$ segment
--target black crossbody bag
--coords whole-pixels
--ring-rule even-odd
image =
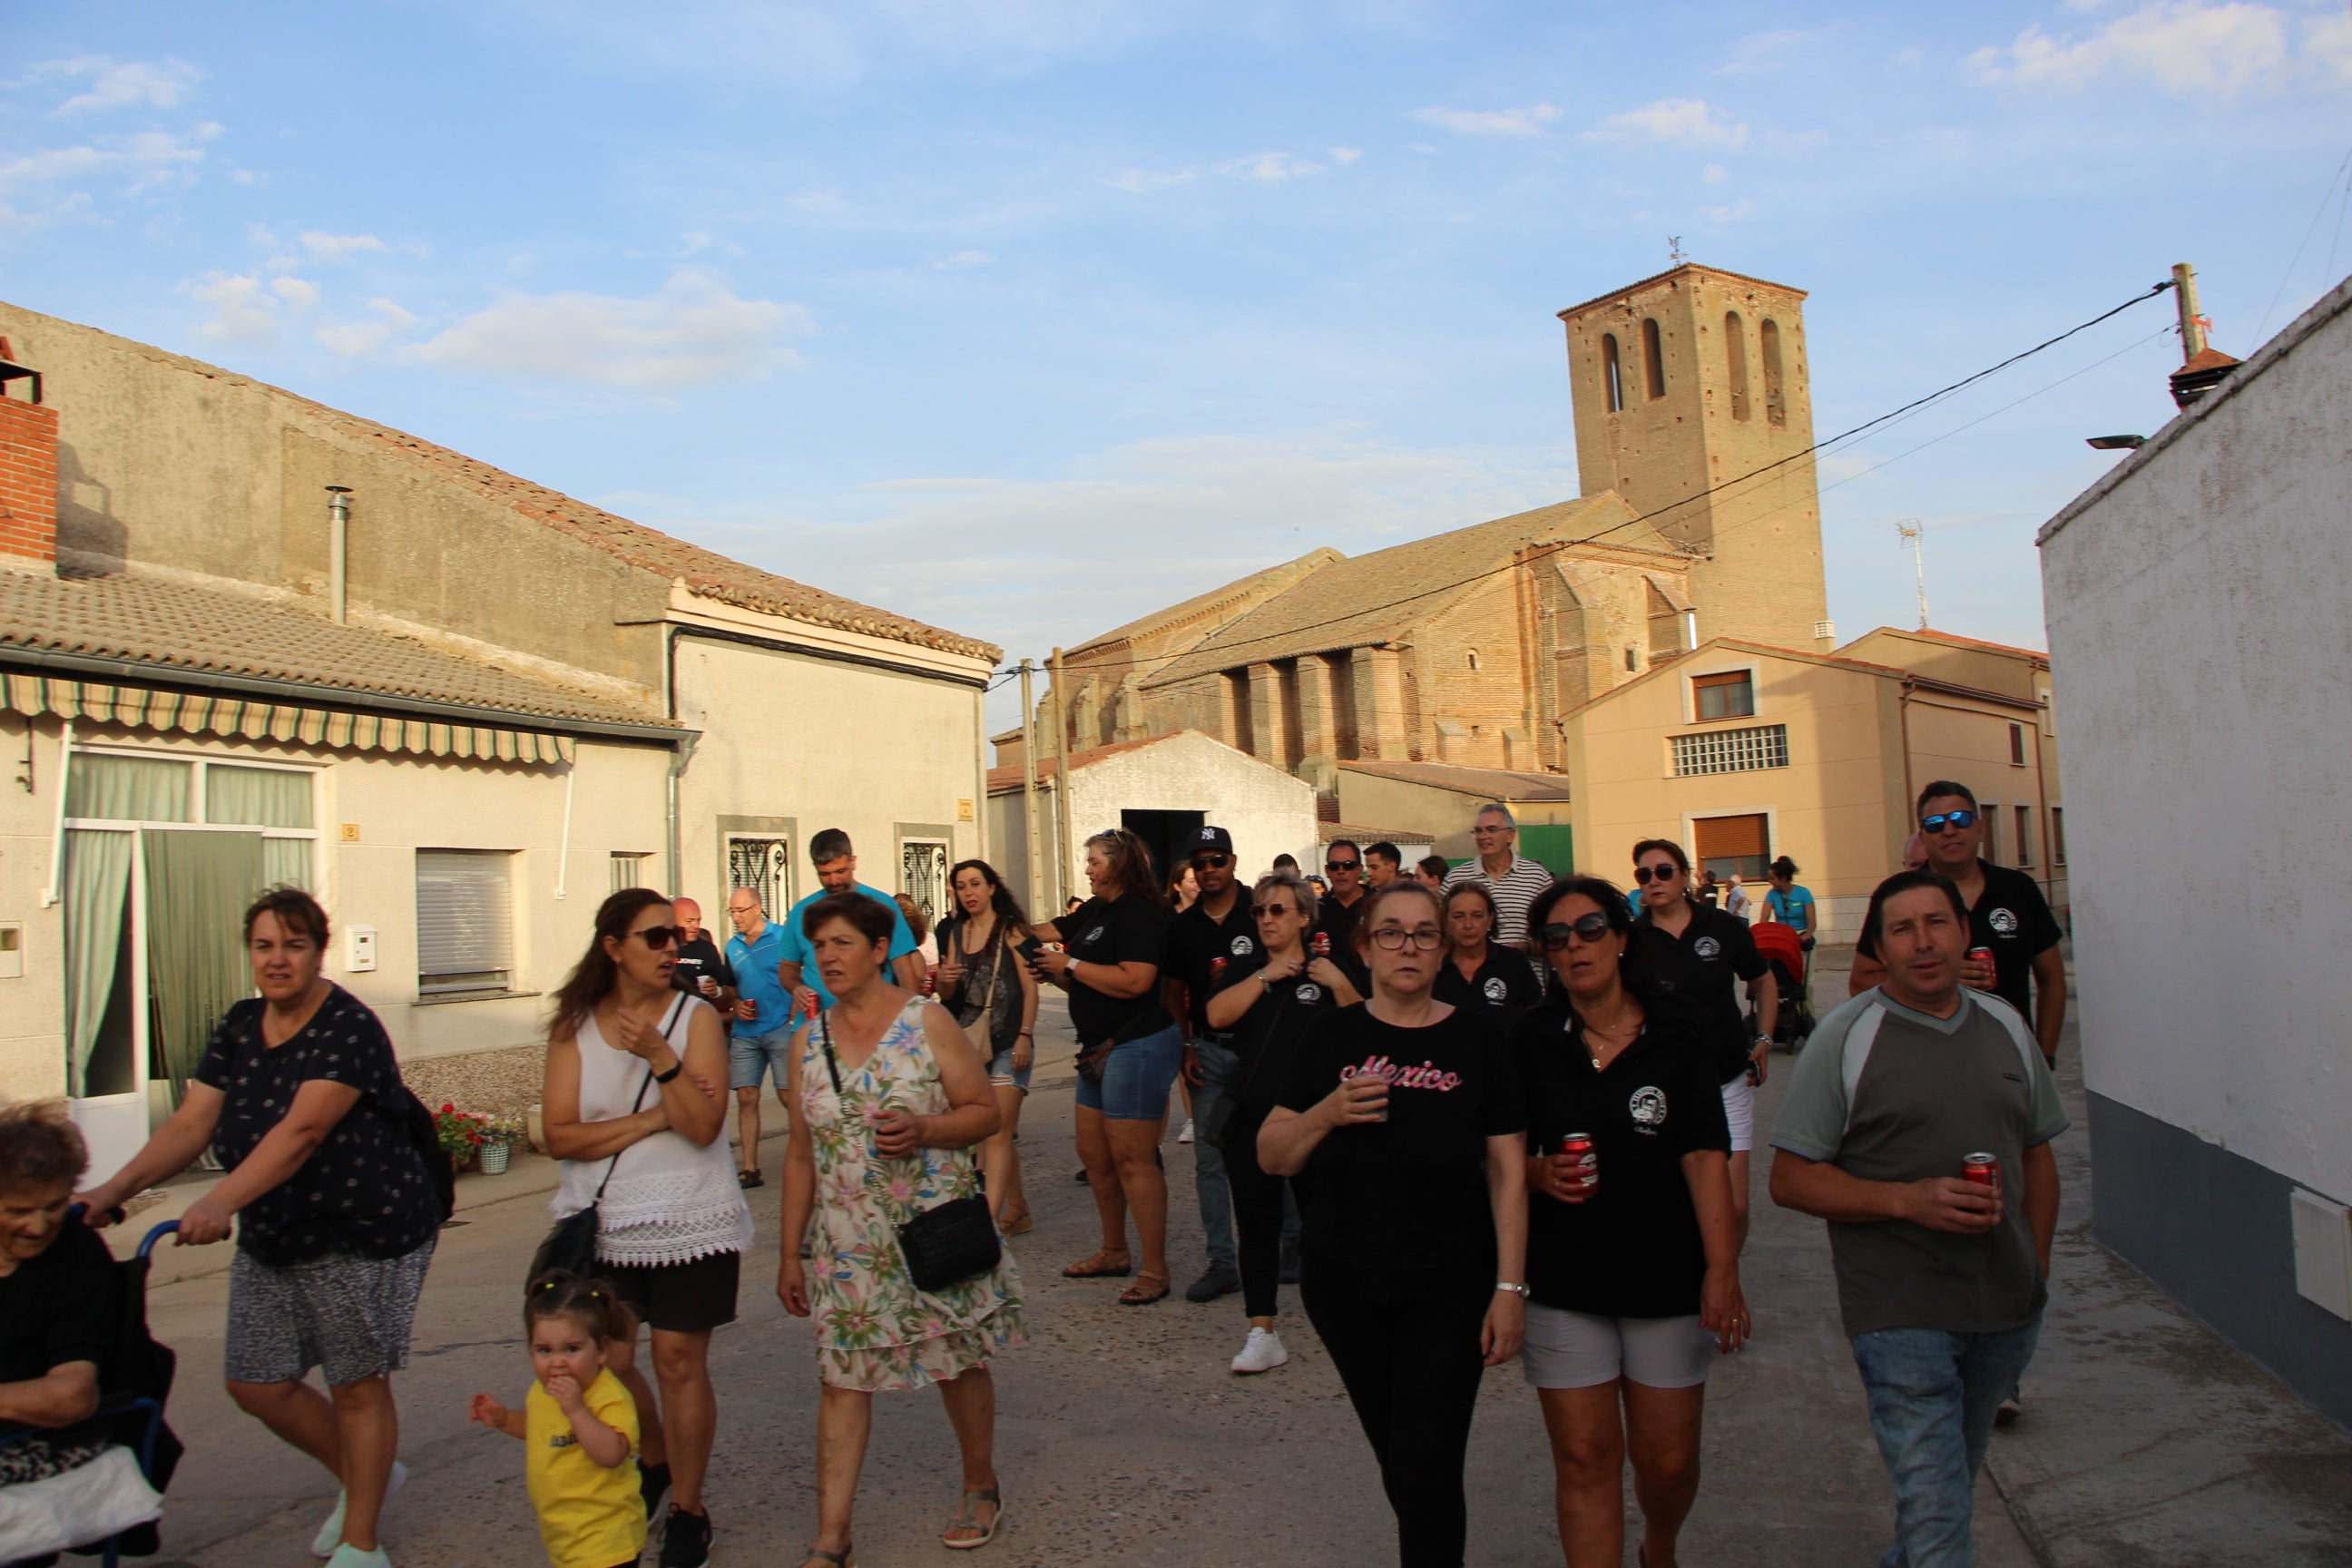
[[[611,1181],[623,1150],[609,1158],[608,1168],[589,1206],[555,1223],[538,1247],[530,1264],[529,1278],[534,1279],[559,1268],[584,1279],[593,1277],[596,1265],[595,1251],[601,1200]],[[629,1115],[639,1110],[655,1074],[648,1063]],[[683,1011],[687,998],[681,994],[661,1029],[666,1040]]]
[[[1001,1238],[983,1196],[950,1199],[895,1226],[910,1280],[919,1291],[932,1295],[993,1269],[1003,1258]],[[818,1016],[822,1046],[838,1104],[843,1092],[843,1082],[830,1035],[828,1016],[821,1010]]]

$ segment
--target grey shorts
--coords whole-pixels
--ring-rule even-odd
[[[1663,1318],[1614,1318],[1572,1311],[1530,1303],[1526,1310],[1526,1335],[1522,1356],[1525,1380],[1531,1386],[1547,1389],[1574,1389],[1608,1384],[1620,1377],[1653,1388],[1682,1388],[1705,1384],[1715,1352],[1715,1338],[1702,1328],[1699,1316]]]
[[[243,1249],[236,1251],[230,1272],[223,1373],[232,1383],[268,1384],[299,1381],[317,1366],[331,1387],[403,1369],[408,1360],[412,1321],[437,1238],[434,1237],[408,1254],[383,1260],[337,1254],[305,1263],[280,1266],[263,1263]]]

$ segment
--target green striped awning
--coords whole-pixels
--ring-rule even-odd
[[[375,712],[359,712],[224,695],[202,695],[13,672],[0,672],[0,710],[28,716],[53,715],[165,731],[354,750],[525,763],[569,763],[574,751],[572,737],[554,733]]]

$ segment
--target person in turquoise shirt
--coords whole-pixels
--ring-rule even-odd
[[[1800,868],[1785,854],[1772,862],[1769,868],[1770,888],[1765,898],[1776,919],[1796,929],[1801,936],[1803,948],[1810,952],[1815,942],[1815,897],[1810,890],[1794,883]]]
[[[819,832],[811,839],[811,856],[821,889],[796,902],[784,919],[779,974],[783,988],[793,995],[797,1006],[793,1027],[819,1006],[830,1009],[835,1000],[824,986],[812,961],[814,952],[803,929],[803,916],[809,906],[824,896],[854,889],[873,899],[890,910],[894,923],[888,954],[892,982],[906,990],[920,991],[924,967],[913,935],[893,896],[856,879],[856,859],[849,837],[843,829],[830,828]]]
[[[797,1005],[780,978],[785,928],[767,919],[756,890],[739,887],[730,893],[728,913],[738,932],[727,943],[728,964],[736,976],[738,992],[729,1045],[730,1081],[738,1103],[738,1183],[746,1189],[764,1184],[760,1170],[761,1091],[763,1079],[771,1076],[781,1104],[786,1089],[786,1056]]]

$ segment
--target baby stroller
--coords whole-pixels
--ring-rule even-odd
[[[142,1240],[133,1258],[118,1263],[121,1284],[117,1348],[95,1419],[102,1424],[102,1435],[135,1458],[140,1475],[157,1494],[163,1492],[184,1448],[162,1417],[175,1373],[176,1353],[152,1338],[146,1321],[146,1287],[154,1246],[179,1228],[177,1221],[166,1221],[152,1227]],[[63,1548],[76,1556],[101,1558],[105,1568],[117,1568],[121,1555],[150,1556],[161,1548],[157,1524],[151,1519],[100,1540]],[[32,1436],[38,1428],[0,1425],[0,1447]],[[17,1568],[58,1562],[52,1552],[16,1560]],[[110,1455],[82,1468],[95,1471]]]
[[[1790,925],[1776,921],[1755,924],[1750,932],[1759,952],[1769,964],[1779,989],[1779,1004],[1773,1033],[1773,1050],[1796,1052],[1811,1032],[1814,1022],[1807,999],[1809,957],[1801,933]],[[1758,1032],[1752,1004],[1749,1014],[1751,1037]]]

